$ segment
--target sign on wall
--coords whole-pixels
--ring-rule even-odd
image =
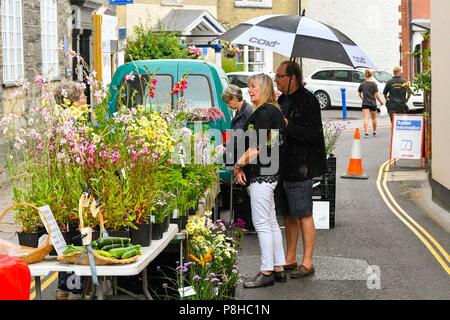
[[[109,0],[109,4],[112,5],[120,5],[133,4],[134,2],[134,0]]]
[[[391,141],[391,159],[422,159],[422,150],[424,130],[424,120],[423,115],[413,115],[393,114],[393,125]]]

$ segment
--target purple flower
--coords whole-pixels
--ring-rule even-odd
[[[163,283],[162,286],[162,288],[167,289],[168,288],[168,284],[167,283]]]

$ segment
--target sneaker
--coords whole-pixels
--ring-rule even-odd
[[[377,131],[373,131],[373,136],[376,136],[377,135]]]
[[[366,132],[364,135],[365,138],[368,138],[369,136],[370,135]]]
[[[55,298],[57,300],[68,300],[69,293],[70,292],[66,291],[60,289],[56,289],[56,293]]]

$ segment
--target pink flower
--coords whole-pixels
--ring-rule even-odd
[[[135,77],[136,76],[132,74],[128,74],[125,76],[125,80],[127,81],[129,80],[134,81]]]

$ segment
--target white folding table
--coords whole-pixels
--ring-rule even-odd
[[[148,264],[156,258],[169,244],[175,238],[181,238],[178,235],[178,226],[170,223],[168,231],[163,234],[163,238],[159,240],[152,240],[150,246],[141,248],[142,253],[134,263],[119,265],[96,266],[97,276],[101,277],[132,276],[142,273],[143,290],[147,299],[152,299],[148,289],[147,268]],[[52,272],[74,272],[79,276],[92,276],[90,267],[85,265],[67,264],[59,262],[56,257],[47,256],[43,261],[29,265],[31,276],[35,277],[36,298],[41,300],[41,287],[40,276],[45,276]],[[99,292],[99,299],[103,298],[102,291]]]

